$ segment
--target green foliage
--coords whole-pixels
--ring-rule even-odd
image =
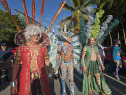
[[[126,20],[123,18],[126,13],[126,4],[125,0],[101,0],[101,1],[98,5],[98,10],[101,9],[105,10],[105,13],[102,19],[104,21],[107,17],[109,15],[113,15],[114,19],[117,19]]]
[[[99,1],[97,0],[71,0],[72,6],[71,6],[66,3],[63,8],[63,9],[74,13],[72,15],[67,17],[60,21],[62,22],[60,24],[62,28],[65,23],[66,25],[67,31],[70,29],[71,32],[78,33],[80,32],[80,23],[79,14],[81,13],[83,18],[84,18],[86,23],[87,19],[85,12],[84,12],[86,7],[88,7],[94,4],[95,1]],[[62,4],[61,2],[60,7]]]
[[[6,12],[1,9],[0,10],[0,41],[6,41],[12,44],[14,44],[14,39],[17,32],[16,26],[14,24],[12,20],[10,14],[9,16],[8,12]],[[17,16],[15,15],[13,15],[14,18],[16,22],[19,26],[22,31],[23,29],[23,28]]]

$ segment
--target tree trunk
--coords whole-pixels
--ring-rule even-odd
[[[118,32],[118,41],[119,39],[119,30]]]

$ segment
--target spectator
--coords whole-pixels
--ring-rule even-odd
[[[9,81],[8,76],[8,70],[11,65],[11,63],[10,59],[13,58],[13,57],[12,53],[10,49],[7,49],[7,44],[6,43],[2,43],[1,45],[0,54],[1,65],[2,64],[0,67],[0,85],[1,83],[2,71],[5,70],[5,81]]]
[[[119,46],[121,44],[120,40],[115,40],[115,44],[112,48],[112,54],[110,68],[110,73],[112,74],[115,70],[116,68],[116,72],[114,73],[116,78],[119,80],[120,80],[118,74],[118,73],[120,69],[121,67],[122,69],[122,54],[121,50]]]

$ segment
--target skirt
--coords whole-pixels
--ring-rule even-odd
[[[89,65],[87,68],[87,69],[86,73],[92,75],[100,73],[99,65],[97,61],[93,60],[90,60]]]

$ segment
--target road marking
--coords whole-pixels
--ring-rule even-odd
[[[110,78],[111,79],[112,79],[121,84],[125,86],[126,86],[126,83],[125,83],[114,78],[104,73],[105,76]],[[80,82],[84,82],[83,81],[81,78],[74,74],[74,75]]]
[[[119,75],[119,77],[126,79],[125,77]]]
[[[123,85],[126,86],[126,84],[120,81],[119,81],[112,77],[106,74],[103,74],[106,76],[116,81],[117,82],[118,82]],[[82,79],[75,74],[73,75],[81,82],[83,82],[83,79]],[[124,93],[119,91],[119,90],[114,87],[110,85],[108,86],[110,86],[117,91],[122,94],[125,95],[126,95],[126,94],[124,94]]]
[[[104,73],[105,76],[110,78],[111,79],[112,79],[121,84],[125,86],[126,86],[126,83],[125,83],[114,78]]]
[[[120,93],[124,95],[125,95],[126,95],[126,94],[124,94],[124,93],[119,91],[119,90],[114,87],[110,85],[108,85]]]
[[[104,73],[103,73],[106,77],[109,77],[111,79],[115,80],[117,82],[125,86],[126,86],[126,83],[123,82],[122,81],[120,81]],[[74,75],[81,82],[83,82],[83,80],[75,74]],[[123,77],[125,80],[126,78]],[[122,76],[121,76],[122,77]]]

